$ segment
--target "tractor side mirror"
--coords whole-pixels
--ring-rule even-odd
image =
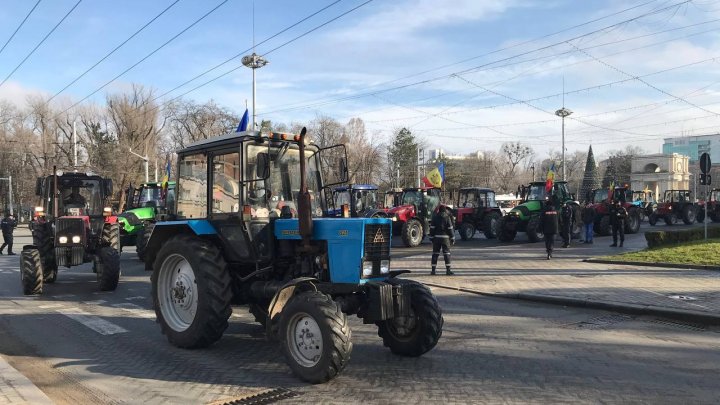
[[[348,171],[347,162],[345,158],[341,158],[339,162],[340,168],[340,173],[342,177],[342,182],[344,182],[348,181],[348,177],[349,177]]]
[[[104,178],[106,179],[103,179],[103,190],[105,195],[108,196],[112,196],[113,192],[113,183],[112,179],[108,178]]]
[[[43,180],[45,180],[41,177],[36,178],[35,194],[38,196],[43,196]]]
[[[270,163],[269,158],[267,153],[257,153],[257,168],[256,170],[257,178],[263,180],[269,178],[270,174]]]

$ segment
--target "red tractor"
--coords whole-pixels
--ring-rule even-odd
[[[671,225],[676,224],[680,218],[686,224],[692,224],[696,220],[698,208],[692,201],[690,190],[666,190],[664,196],[663,202],[658,203],[655,211],[649,216],[648,221],[650,225],[655,226],[659,219],[663,219],[667,225]]]
[[[401,236],[404,244],[408,247],[414,247],[420,245],[424,237],[429,231],[429,224],[433,213],[440,204],[440,189],[436,188],[420,187],[422,188],[404,188],[400,200],[399,205],[393,208],[388,211],[388,217],[393,218],[393,231]]]
[[[700,223],[704,222],[705,218],[705,204],[707,204],[707,217],[711,219],[714,222],[720,222],[720,189],[717,188],[712,190],[708,199],[707,202],[701,202],[697,214],[697,221]]]
[[[457,204],[453,212],[456,219],[456,226],[462,240],[468,240],[472,238],[476,231],[483,232],[487,239],[493,239],[497,237],[502,216],[502,213],[495,200],[495,193],[492,189],[485,188],[472,187],[459,189]]]
[[[112,193],[112,180],[95,175],[75,172],[67,173],[58,171],[53,175],[36,179],[36,193],[41,199],[41,205],[37,207],[34,223],[32,228],[33,244],[24,246],[21,255],[21,279],[25,295],[42,294],[43,283],[52,283],[56,281],[59,266],[70,267],[92,262],[100,291],[111,291],[116,289],[120,277],[119,257],[120,243],[119,224],[107,202]]]
[[[625,187],[616,187],[611,199],[608,188],[596,189],[592,190],[591,198],[592,206],[596,210],[594,230],[599,235],[606,236],[611,234],[611,226],[609,212],[612,201],[621,201],[622,205],[628,212],[628,216],[625,222],[625,233],[632,234],[636,233],[640,230],[641,214],[642,208],[632,201],[633,195],[633,191]]]

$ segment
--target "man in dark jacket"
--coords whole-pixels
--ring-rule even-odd
[[[574,219],[573,216],[573,210],[571,204],[567,202],[563,204],[561,211],[561,236],[563,240],[563,248],[566,248],[570,246],[571,234],[572,223]]]
[[[596,211],[592,204],[588,202],[583,210],[582,219],[584,224],[585,234],[585,238],[584,243],[589,244],[593,244],[594,220],[595,222]]]
[[[624,240],[625,226],[625,222],[629,212],[625,209],[622,205],[620,200],[616,200],[610,208],[609,212],[612,229],[613,239],[613,243],[610,247],[617,247],[618,237],[618,232],[620,239],[620,247],[623,247]]]
[[[9,211],[7,211],[5,216],[0,223],[0,227],[2,231],[4,242],[0,248],[0,254],[2,254],[2,250],[8,245],[8,255],[16,255],[12,250],[13,244],[13,235],[14,229],[17,225],[16,221]]]
[[[547,259],[550,260],[553,251],[555,235],[557,234],[559,226],[558,221],[558,213],[553,205],[551,200],[547,199],[545,202],[540,219],[544,236]]]
[[[440,204],[437,212],[433,215],[430,226],[430,235],[433,245],[433,249],[431,263],[431,275],[435,275],[436,271],[437,261],[439,256],[440,250],[442,250],[446,267],[446,274],[451,275],[455,274],[451,270],[450,246],[455,243],[455,238],[453,221],[445,206]]]

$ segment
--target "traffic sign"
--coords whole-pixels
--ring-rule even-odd
[[[700,158],[700,166],[701,172],[704,174],[708,174],[706,173],[710,172],[711,167],[711,163],[710,156],[708,153],[703,153]]]

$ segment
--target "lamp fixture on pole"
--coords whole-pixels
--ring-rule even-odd
[[[566,175],[565,152],[565,123],[564,125],[565,118],[573,113],[571,110],[570,110],[563,107],[555,112],[555,116],[556,115],[562,118],[562,177],[562,181],[566,180]]]
[[[269,63],[267,60],[253,52],[251,55],[244,56],[241,61],[243,65],[247,67],[252,69],[252,130],[256,130],[256,87],[255,70],[259,68],[263,67]]]

